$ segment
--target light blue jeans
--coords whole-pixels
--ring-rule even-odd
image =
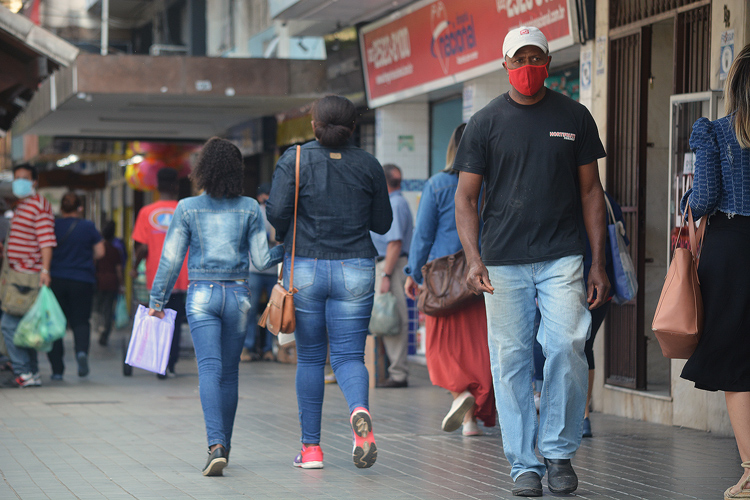
[[[495,294],[485,296],[487,312],[490,358],[505,455],[511,465],[511,475],[514,480],[522,473],[532,471],[542,477],[547,470],[535,455],[535,444],[543,457],[550,459],[571,459],[580,445],[588,381],[588,367],[584,353],[584,346],[590,331],[591,317],[587,307],[583,274],[583,260],[581,256],[570,256],[555,260],[523,265],[492,266],[487,268]],[[538,299],[542,318],[537,335],[545,356],[544,381],[541,392],[540,418],[538,424],[532,391],[535,295]]]
[[[369,375],[364,363],[364,350],[374,298],[375,268],[374,259],[327,260],[295,257],[294,286],[298,291],[295,296],[297,361],[296,384],[302,443],[315,444],[320,442],[322,408],[324,393],[324,370],[329,342],[331,366],[348,405],[350,414],[357,407],[369,408]],[[286,254],[284,268],[284,284],[289,286],[289,255]]]
[[[0,326],[8,354],[13,366],[13,371],[15,376],[28,373],[38,373],[38,359],[36,350],[17,346],[13,342],[13,338],[15,334],[17,327],[23,316],[15,316],[8,313],[2,313],[2,318],[0,321]]]
[[[238,400],[238,374],[241,351],[245,337],[250,310],[249,289],[245,281],[191,281],[188,288],[186,307],[186,312],[195,351],[199,373],[199,390],[207,434],[208,445],[221,444],[227,448],[231,447],[231,438]]]

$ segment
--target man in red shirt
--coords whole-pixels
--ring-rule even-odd
[[[38,174],[35,168],[27,163],[13,168],[14,180],[12,186],[13,194],[20,200],[14,211],[7,242],[7,257],[10,268],[17,272],[39,275],[39,286],[49,286],[51,282],[49,272],[53,249],[57,245],[54,229],[54,217],[49,202],[36,192]],[[37,352],[33,349],[15,346],[13,339],[17,327],[22,317],[4,312],[0,324],[6,347],[13,366],[14,377],[4,385],[12,387],[26,387],[41,386],[41,379],[38,371]]]
[[[157,174],[157,188],[159,195],[159,201],[142,207],[138,214],[132,236],[135,243],[135,260],[132,271],[137,277],[137,268],[141,261],[146,257],[146,285],[150,292],[159,263],[166,234],[178,203],[178,184],[177,171],[170,168],[162,168]],[[187,257],[183,263],[172,294],[165,307],[176,311],[175,327],[167,369],[167,373],[174,375],[174,367],[178,359],[181,333],[181,324],[186,320],[185,305],[185,300],[188,284]],[[157,374],[157,378],[164,379],[168,376]]]

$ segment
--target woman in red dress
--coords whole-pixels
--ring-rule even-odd
[[[477,300],[451,315],[438,317],[426,316],[426,360],[432,383],[450,391],[454,399],[450,409],[442,423],[442,429],[450,433],[463,425],[462,433],[466,436],[475,436],[483,434],[476,423],[479,418],[487,428],[495,425],[496,413],[487,339],[487,327],[484,300]],[[446,153],[446,169],[430,178],[423,189],[417,214],[407,267],[405,287],[406,295],[413,299],[418,295],[422,278],[421,268],[428,261],[455,253],[462,248],[456,228],[454,198],[458,182],[458,171],[452,169],[454,159],[465,125],[461,124],[453,133]]]

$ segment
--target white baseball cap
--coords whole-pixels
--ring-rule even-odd
[[[544,34],[537,27],[522,26],[510,30],[505,37],[503,45],[503,55],[512,58],[520,47],[531,45],[539,47],[547,53],[549,52],[548,42]]]

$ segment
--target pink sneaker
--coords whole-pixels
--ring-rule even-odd
[[[303,445],[300,453],[295,457],[293,464],[294,466],[306,469],[321,469],[324,467],[323,462],[323,453],[320,446],[315,446],[307,447]]]
[[[369,468],[374,464],[377,458],[377,449],[373,434],[371,416],[367,409],[358,406],[353,412],[350,418],[350,422],[354,436],[353,451],[353,460],[356,467],[361,468]]]

